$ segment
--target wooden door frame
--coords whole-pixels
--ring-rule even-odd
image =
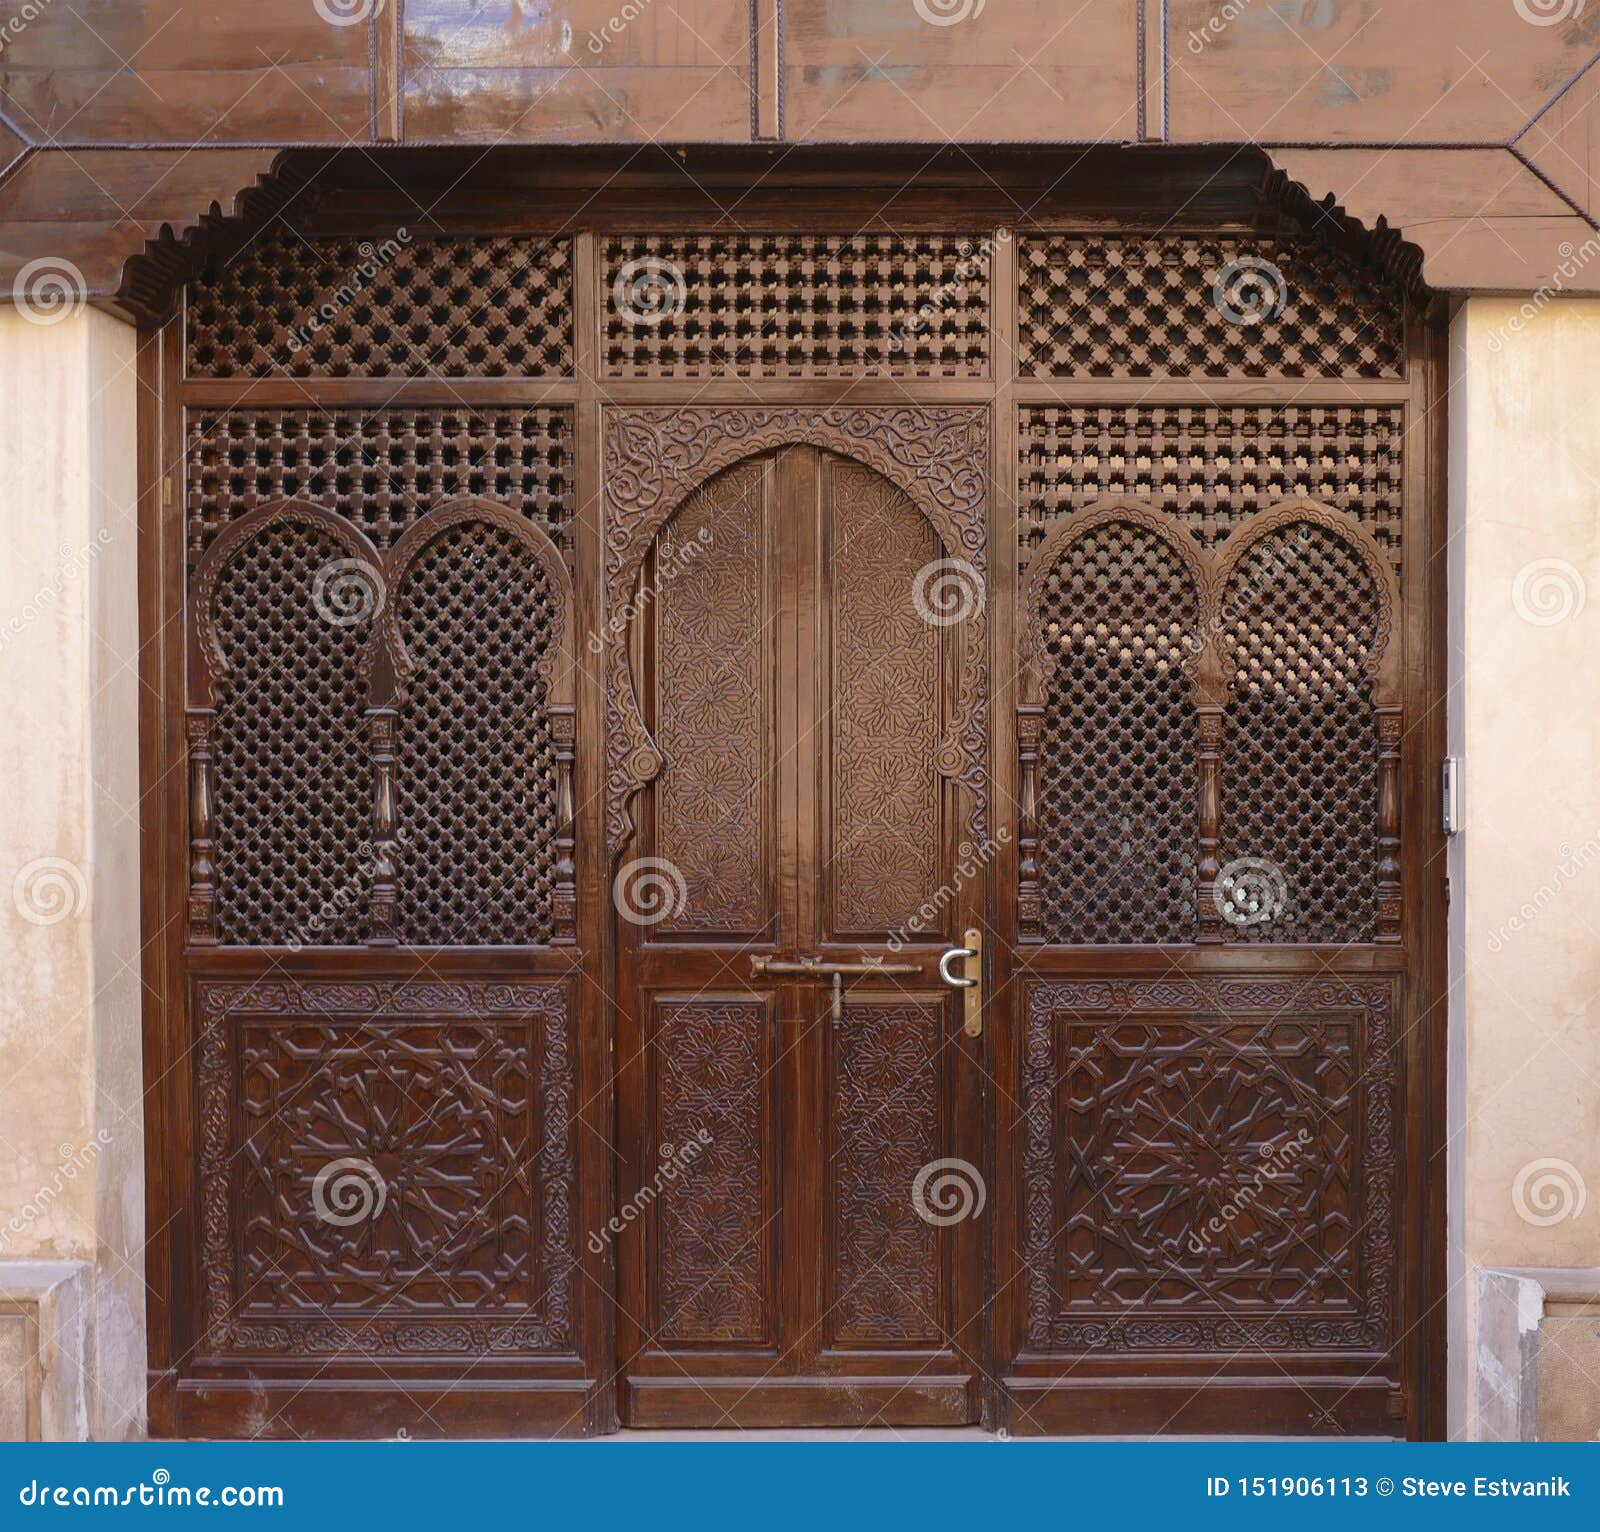
[[[391,158],[380,175],[347,154],[334,172],[351,190],[301,218],[302,233],[387,235],[408,213],[396,209],[394,158],[412,167],[443,232],[574,232],[573,377],[558,382],[515,379],[325,380],[224,384],[183,378],[182,316],[142,333],[138,350],[142,886],[151,1425],[154,1434],[234,1429],[248,1394],[187,1373],[198,1273],[182,1256],[197,1214],[184,1158],[169,1146],[193,1145],[197,1123],[192,1054],[183,1007],[187,799],[184,790],[182,605],[184,590],[185,408],[254,405],[567,405],[575,412],[574,630],[599,629],[604,616],[603,413],[609,406],[746,406],[759,386],[764,406],[975,405],[988,415],[992,795],[996,823],[1015,800],[1016,408],[1023,403],[1394,404],[1407,412],[1406,684],[1416,742],[1405,777],[1406,899],[1422,993],[1407,1123],[1424,1148],[1406,1166],[1403,1203],[1417,1237],[1405,1309],[1417,1322],[1406,1343],[1414,1431],[1429,1438],[1445,1434],[1445,851],[1432,790],[1435,765],[1445,751],[1445,306],[1425,294],[1408,321],[1409,374],[1402,383],[1182,381],[1133,384],[1018,380],[1006,363],[1017,347],[1015,242],[996,241],[991,251],[992,328],[988,376],[920,381],[881,378],[643,381],[603,377],[603,320],[599,305],[600,237],[608,229],[697,229],[716,222],[719,196],[738,200],[739,227],[770,232],[882,226],[886,216],[897,229],[1098,228],[1119,233],[1180,229],[1257,231],[1264,155],[1200,151],[990,151],[963,155],[791,151],[776,172],[768,154],[696,150],[695,165],[710,193],[685,195],[681,170],[668,157],[527,151],[509,184],[460,176],[460,157],[422,151]],[[604,691],[591,678],[579,682],[577,791],[579,942],[591,975],[612,972],[605,826]],[[609,1217],[617,1196],[608,1143],[616,1112],[609,1070],[612,1022],[598,986],[580,983],[578,1038],[581,1227],[595,1228]],[[547,1428],[596,1432],[615,1428],[614,1266],[609,1255],[581,1254],[583,1375],[567,1382],[568,1397]],[[1015,1225],[1010,1181],[999,1146],[990,1146],[992,1241],[988,1265],[1003,1291],[1010,1258],[1002,1234]],[[993,1059],[1016,1058],[1000,1001],[1011,974],[992,971]],[[338,1431],[336,1403],[304,1403],[296,1424],[313,1431]],[[989,895],[988,921],[1006,918],[993,888],[1015,887],[1015,855],[1001,856]],[[186,280],[207,246],[154,268],[167,288]],[[1392,235],[1378,257],[1401,277],[1416,267]],[[213,248],[225,250],[254,236],[244,223],[219,224]],[[483,1401],[462,1401],[450,1427],[482,1428]],[[985,1421],[1001,1421],[994,1354]],[[1373,242],[1348,219],[1336,238],[1363,248]],[[304,972],[327,969],[322,956],[303,954]]]

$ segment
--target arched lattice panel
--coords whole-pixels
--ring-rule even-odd
[[[1105,944],[1188,942],[1196,935],[1196,726],[1188,671],[1200,625],[1199,595],[1193,571],[1173,543],[1149,525],[1121,519],[1096,522],[1069,540],[1040,550],[1046,564],[1030,572],[1043,707],[1037,751],[1038,936],[1048,942]]]
[[[368,931],[368,901],[372,882],[371,785],[364,726],[365,690],[358,667],[371,627],[333,594],[350,563],[348,549],[324,527],[280,519],[242,542],[219,572],[209,606],[210,634],[224,668],[217,681],[213,752],[217,938],[233,945],[328,945],[363,941]]]
[[[562,619],[559,592],[531,547],[508,528],[477,520],[459,520],[443,529],[406,561],[394,595],[394,618],[406,661],[396,725],[398,939],[426,945],[516,945],[548,943],[554,934],[559,830],[557,760],[550,715],[549,666]]]
[[[1374,939],[1377,914],[1379,735],[1370,666],[1383,615],[1379,589],[1362,551],[1330,527],[1291,520],[1253,541],[1235,563],[1224,590],[1223,655],[1227,684],[1222,781],[1221,875],[1216,899],[1233,939],[1260,942],[1364,942]]]

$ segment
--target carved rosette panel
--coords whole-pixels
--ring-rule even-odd
[[[771,832],[766,791],[769,768],[766,745],[770,709],[771,637],[766,598],[768,561],[764,499],[765,475],[760,464],[737,464],[695,492],[665,530],[657,549],[655,615],[655,732],[664,757],[655,798],[655,851],[681,871],[686,894],[657,926],[662,933],[757,933],[765,927],[767,855]]]
[[[845,1025],[833,1031],[830,1168],[832,1269],[827,1321],[833,1345],[862,1347],[907,1345],[934,1348],[945,1344],[940,1229],[917,1214],[912,1191],[919,1169],[941,1156],[939,1061],[945,1010],[939,1002],[850,1000]]]
[[[200,1193],[204,1347],[214,1355],[476,1358],[486,1354],[567,1353],[574,1349],[575,1083],[566,986],[548,983],[309,979],[200,983]]]
[[[937,761],[940,738],[942,629],[922,617],[916,593],[939,554],[933,531],[897,487],[861,465],[842,461],[835,469],[830,579],[832,593],[831,840],[827,862],[834,933],[878,933],[907,928],[939,885],[941,781]]]
[[[768,1300],[772,1219],[767,1176],[771,1130],[768,1106],[771,1025],[765,1001],[707,998],[690,1000],[659,999],[654,1006],[657,1153],[666,1160],[697,1139],[706,1147],[664,1186],[655,1204],[657,1246],[655,1332],[661,1343],[767,1345],[774,1329]]]
[[[1208,977],[1191,979],[1036,983],[1027,991],[1025,1044],[1024,1227],[1029,1347],[1037,1351],[1381,1351],[1392,1342],[1397,1253],[1394,1238],[1400,1087],[1394,1049],[1391,979],[1306,980]]]
[[[608,614],[624,610],[656,533],[697,485],[741,459],[789,445],[810,444],[865,463],[903,490],[939,534],[945,556],[970,564],[980,586],[987,590],[988,554],[985,518],[989,459],[987,413],[981,406],[907,406],[886,407],[614,407],[604,412],[605,593]],[[663,757],[644,724],[626,645],[613,643],[607,657],[607,839],[614,855],[633,832],[630,800],[660,772]],[[979,609],[962,623],[960,695],[938,759],[941,772],[960,783],[968,795],[968,824],[976,842],[985,837],[989,776],[987,757],[988,678],[986,613]]]

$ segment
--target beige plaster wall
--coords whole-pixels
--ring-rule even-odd
[[[91,1262],[89,1429],[97,1437],[119,1438],[142,1431],[145,1362],[138,893],[137,632],[134,332],[109,317],[85,309],[46,324],[9,308],[0,314],[0,738],[0,1135],[0,1260],[80,1258]]]
[[[1473,299],[1453,322],[1451,388],[1452,751],[1463,760],[1463,831],[1452,843],[1452,1434],[1473,1435],[1475,1353],[1470,1306],[1478,1267],[1579,1267],[1600,1265],[1600,747],[1600,301]]]

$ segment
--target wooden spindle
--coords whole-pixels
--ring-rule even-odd
[[[187,714],[186,727],[189,767],[189,795],[188,934],[191,945],[216,945],[216,894],[213,755],[211,737],[216,711],[210,708],[190,708]]]

